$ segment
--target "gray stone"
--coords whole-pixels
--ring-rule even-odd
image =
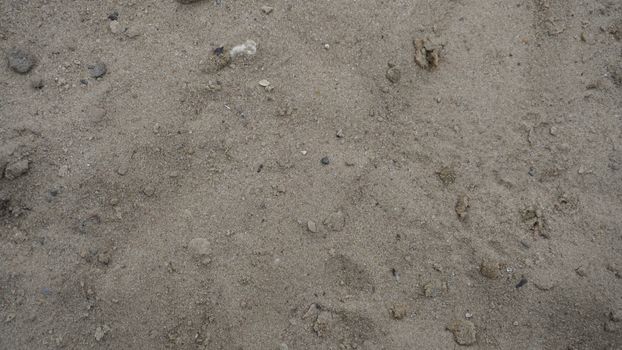
[[[9,180],[13,180],[25,174],[29,169],[29,164],[28,160],[24,159],[13,163],[9,163],[4,170],[4,174],[5,178]]]
[[[11,69],[16,72],[22,74],[26,74],[35,66],[36,60],[29,52],[19,49],[11,49],[7,54],[8,64]]]
[[[390,67],[386,72],[386,77],[391,83],[395,83],[394,84],[399,82],[401,78],[401,71],[396,67]]]
[[[107,72],[107,68],[105,64],[101,62],[88,66],[89,74],[92,78],[98,78],[104,76]]]

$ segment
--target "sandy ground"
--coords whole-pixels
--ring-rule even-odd
[[[181,4],[172,0],[119,1],[0,0],[0,172],[0,349],[458,349],[622,349],[622,2],[615,0],[331,0],[220,0]],[[257,53],[228,60],[231,48],[250,39],[257,43]]]

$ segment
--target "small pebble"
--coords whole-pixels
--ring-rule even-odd
[[[581,266],[577,268],[576,267],[575,271],[578,275],[582,277],[586,277],[587,276],[587,272],[583,266]]]
[[[394,84],[399,82],[401,78],[401,71],[396,67],[390,67],[386,72],[386,77],[390,82]]]
[[[520,288],[526,284],[527,284],[528,280],[523,276],[517,284],[516,287],[517,289]]]
[[[124,29],[121,25],[117,20],[111,20],[109,24],[109,28],[111,32],[111,33],[116,34],[122,33]]]
[[[109,326],[105,325],[104,325],[96,328],[95,334],[95,338],[98,342],[102,340],[106,334],[107,333],[111,330]]]
[[[270,86],[270,82],[267,80],[265,79],[263,79],[259,81],[258,84],[263,87],[267,87]]]
[[[307,223],[307,227],[309,231],[313,233],[317,233],[318,231],[318,229],[316,223],[313,221],[309,220]]]
[[[323,157],[321,160],[321,164],[325,165],[329,165],[330,163],[330,161],[329,157],[325,156],[327,157]]]
[[[112,21],[114,21],[118,20],[119,16],[119,13],[116,11],[114,11],[110,14],[109,14],[107,18]]]
[[[5,178],[9,180],[13,180],[25,174],[29,169],[29,163],[27,159],[24,159],[13,163],[9,163],[6,167],[4,173]]]
[[[393,305],[390,310],[390,313],[393,318],[397,320],[401,320],[405,318],[407,314],[407,306],[403,304],[398,303]]]
[[[500,267],[498,262],[497,261],[489,260],[484,260],[480,265],[480,273],[484,276],[490,279],[497,279],[500,275],[500,270],[499,272]]]
[[[97,63],[88,67],[89,75],[93,78],[98,78],[104,76],[107,72],[107,68],[105,64],[101,62]]]
[[[22,74],[26,74],[35,66],[36,60],[29,52],[19,49],[12,49],[8,51],[7,56],[9,67],[15,72]]]
[[[264,14],[269,14],[273,11],[273,7],[267,6],[263,6],[262,5],[261,10]]]
[[[336,137],[339,138],[344,138],[345,136],[342,129],[339,129],[336,134]]]

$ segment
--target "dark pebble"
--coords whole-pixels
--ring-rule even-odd
[[[321,163],[324,165],[328,165],[330,164],[330,160],[329,157],[324,157],[321,159]]]
[[[119,13],[117,11],[113,11],[112,13],[108,15],[108,19],[112,21],[113,20],[118,20],[119,16]]]
[[[101,62],[88,66],[89,74],[92,78],[97,78],[101,77],[107,73],[107,69],[105,64]]]
[[[523,286],[528,282],[526,278],[523,276],[516,286],[517,289],[522,287]]]

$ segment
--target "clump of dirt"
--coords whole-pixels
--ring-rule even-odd
[[[431,42],[426,39],[418,38],[413,41],[415,50],[414,59],[418,66],[424,69],[431,70],[437,68],[439,64],[440,54],[440,48],[433,46]]]

